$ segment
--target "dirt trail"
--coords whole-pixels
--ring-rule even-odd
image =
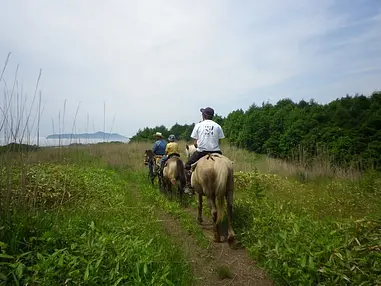
[[[204,223],[200,226],[204,234],[211,242],[211,247],[207,250],[197,245],[196,238],[183,229],[179,221],[175,218],[159,208],[155,208],[155,213],[159,222],[161,222],[169,236],[173,237],[175,242],[182,248],[187,258],[191,265],[195,279],[194,286],[235,285],[250,285],[267,286],[274,285],[267,277],[264,271],[255,266],[255,262],[249,258],[246,249],[243,248],[231,249],[227,242],[217,243],[213,243],[213,225],[210,216],[203,216]],[[196,222],[197,214],[197,210],[191,207],[188,207],[183,210],[191,213]],[[138,187],[132,189],[135,197],[139,200],[141,199],[138,191]],[[226,234],[228,229],[225,229]]]
[[[203,218],[204,222],[200,226],[204,234],[211,241],[211,247],[207,250],[198,246],[195,238],[182,228],[178,220],[161,210],[156,210],[156,215],[162,222],[168,234],[172,236],[178,244],[184,251],[193,269],[193,273],[196,278],[195,285],[205,286],[214,285],[264,285],[268,286],[273,284],[267,277],[264,271],[258,268],[253,260],[249,258],[246,249],[243,248],[231,249],[227,242],[217,243],[213,243],[213,226],[211,218],[204,215]],[[183,209],[192,214],[196,222],[197,214],[197,210],[191,207]],[[225,229],[224,236],[228,229]],[[223,277],[219,277],[219,272]]]
[[[267,277],[265,272],[256,266],[254,261],[249,258],[246,248],[231,249],[226,241],[221,243],[213,243],[213,226],[212,219],[208,216],[203,215],[203,222],[200,226],[205,236],[211,241],[212,245],[211,250],[204,250],[209,253],[211,259],[205,265],[213,270],[209,272],[208,279],[196,285],[274,285]],[[221,280],[218,276],[215,269],[222,266],[228,266],[232,274],[232,278]],[[190,212],[196,220],[197,216],[197,210],[190,207],[185,210]],[[222,235],[227,235],[227,226],[224,230]]]

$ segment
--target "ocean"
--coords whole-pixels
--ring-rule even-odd
[[[66,146],[76,143],[85,144],[95,144],[103,142],[120,141],[126,143],[130,142],[127,138],[127,140],[107,140],[107,136],[105,140],[101,139],[67,139],[48,139],[45,137],[39,137],[39,146],[44,147]],[[23,138],[23,140],[17,139],[15,141],[8,138],[0,138],[0,146],[3,146],[13,142],[31,145],[37,145],[38,138],[36,137],[32,137],[34,138]]]

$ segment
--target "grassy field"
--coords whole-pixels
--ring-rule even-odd
[[[18,152],[5,152],[1,153],[0,200],[0,248],[0,281],[6,285],[71,285],[75,284],[102,285],[190,285],[195,282],[195,275],[183,249],[165,229],[165,224],[156,216],[159,210],[178,220],[182,228],[195,238],[199,248],[208,249],[210,242],[197,225],[196,218],[186,211],[184,206],[165,197],[148,184],[146,167],[143,163],[144,149],[152,147],[149,143],[99,144],[95,145],[57,148],[44,148],[22,154]],[[252,258],[265,269],[275,283],[282,285],[374,285],[381,284],[381,183],[379,175],[371,172],[360,176],[358,173],[332,169],[324,164],[317,164],[308,171],[296,164],[286,163],[224,145],[223,152],[234,161],[236,189],[234,204],[234,227],[239,239],[248,250]],[[187,202],[192,206],[197,205],[194,198]],[[209,210],[205,206],[204,211],[209,217]],[[183,150],[186,143],[180,142]]]

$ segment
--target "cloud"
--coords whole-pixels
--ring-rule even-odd
[[[106,101],[107,129],[111,129],[112,122],[115,115],[113,131],[132,136],[141,127],[164,124],[169,126],[175,123],[190,123],[200,120],[199,108],[203,106],[213,106],[217,113],[225,115],[237,108],[245,109],[254,102],[260,103],[269,99],[274,102],[284,97],[290,97],[295,100],[314,98],[318,101],[326,102],[349,93],[361,92],[368,93],[380,88],[379,83],[381,56],[381,4],[376,1],[366,0],[353,2],[328,0],[316,1],[309,0],[271,1],[173,1],[74,1],[54,2],[46,0],[33,1],[9,1],[0,11],[0,42],[0,56],[6,57],[8,51],[13,52],[5,75],[7,82],[12,82],[15,66],[19,63],[19,80],[23,82],[25,91],[32,96],[39,68],[43,69],[41,84],[45,109],[41,126],[42,134],[46,135],[52,132],[52,117],[58,123],[58,110],[62,114],[64,102],[67,98],[66,119],[72,121],[79,103],[80,108],[76,123],[78,129],[86,130],[88,114],[97,131],[103,128],[103,105]]]

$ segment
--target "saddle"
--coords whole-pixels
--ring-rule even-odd
[[[155,155],[154,157],[154,161],[156,165],[160,166],[160,161],[163,156],[164,155]]]

